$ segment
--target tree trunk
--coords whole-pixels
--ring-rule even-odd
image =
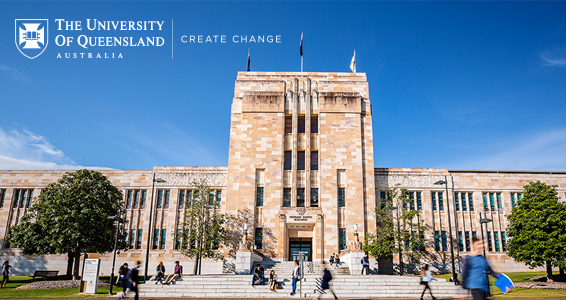
[[[547,260],[546,265],[547,278],[552,280],[553,279],[552,266],[551,262]]]
[[[71,279],[72,277],[73,264],[74,256],[72,252],[68,252],[68,258],[66,274],[67,279]]]
[[[561,276],[564,276],[564,268],[560,267],[559,270]]]
[[[78,252],[74,253],[75,259],[74,266],[73,279],[78,280],[80,279],[79,273],[80,261],[80,251],[76,251]]]
[[[192,275],[196,275],[198,267],[199,258],[197,256],[195,259],[195,262]]]

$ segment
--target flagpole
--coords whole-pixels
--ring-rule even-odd
[[[303,72],[303,56],[301,56],[301,72]]]

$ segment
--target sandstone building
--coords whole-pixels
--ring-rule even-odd
[[[193,262],[179,253],[181,227],[188,200],[192,194],[192,182],[196,179],[206,179],[212,190],[211,197],[216,208],[227,215],[248,222],[247,234],[258,252],[273,260],[295,260],[301,251],[305,260],[320,260],[334,253],[347,254],[356,250],[365,233],[376,231],[375,209],[393,186],[405,188],[411,192],[412,208],[420,210],[427,227],[427,259],[439,270],[450,268],[449,231],[453,234],[456,255],[462,257],[470,250],[472,236],[481,236],[480,213],[494,220],[484,230],[488,243],[488,256],[499,271],[529,270],[524,264],[515,262],[506,255],[506,217],[521,195],[523,185],[538,180],[558,185],[560,200],[566,199],[566,172],[471,171],[467,170],[374,168],[373,152],[372,107],[365,73],[255,72],[238,72],[231,112],[229,159],[228,167],[158,167],[145,171],[102,171],[124,193],[130,250],[119,254],[117,263],[144,260],[148,235],[152,246],[150,250],[150,265],[163,260],[170,269],[174,260],[181,260],[189,271]],[[16,266],[14,274],[31,274],[36,269],[58,269],[64,272],[67,256],[30,257],[22,255],[5,241],[4,237],[26,212],[44,186],[59,179],[64,171],[0,171],[0,254]],[[148,229],[149,207],[152,197],[152,179],[154,174],[166,182],[156,183],[152,227]],[[222,273],[223,262],[210,261],[203,264],[205,273]],[[110,254],[103,257],[102,274],[109,274]],[[439,179],[448,181],[448,195],[444,185],[434,185]],[[239,230],[243,233],[243,223],[237,223]],[[228,254],[225,263],[234,260]],[[399,260],[394,256],[393,265]]]

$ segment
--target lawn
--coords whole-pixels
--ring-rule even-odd
[[[96,295],[78,295],[78,288],[51,289],[33,290],[15,290],[16,287],[29,283],[32,278],[28,276],[11,276],[10,281],[6,284],[6,288],[0,289],[0,299],[18,299],[41,298],[52,298],[56,299],[61,298],[83,298],[102,297],[106,296],[109,290],[109,287],[99,287]],[[118,289],[114,289],[114,292],[122,290],[119,286]]]

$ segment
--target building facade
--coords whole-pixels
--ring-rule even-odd
[[[373,153],[372,111],[366,75],[361,73],[238,72],[231,112],[229,158],[228,167],[156,167],[147,171],[102,171],[123,192],[128,222],[126,230],[130,249],[118,255],[118,262],[144,260],[148,237],[150,241],[150,265],[163,260],[170,268],[175,260],[180,260],[190,271],[192,262],[180,253],[180,235],[188,200],[192,194],[192,182],[203,179],[208,183],[215,208],[226,215],[237,239],[246,235],[249,241],[236,244],[234,249],[227,249],[225,262],[207,261],[203,266],[203,273],[221,273],[232,260],[234,251],[252,246],[266,258],[285,261],[297,259],[300,252],[305,260],[320,260],[334,253],[346,254],[360,250],[359,243],[366,234],[378,230],[374,211],[391,188],[398,187],[409,189],[412,201],[411,208],[420,210],[426,225],[427,259],[438,270],[445,271],[450,268],[450,230],[453,237],[456,257],[463,257],[470,249],[471,238],[483,234],[478,221],[482,216],[494,220],[484,227],[489,257],[499,271],[529,270],[524,264],[515,262],[506,255],[506,217],[520,197],[525,184],[538,180],[557,185],[561,202],[566,198],[566,172],[528,172],[374,168]],[[0,171],[0,242],[2,259],[17,261],[14,274],[30,274],[37,269],[66,269],[66,256],[24,256],[3,239],[12,227],[17,224],[46,185],[59,179],[64,171]],[[110,274],[111,255],[102,256],[102,274]],[[395,255],[392,260],[380,262],[379,267],[384,271],[399,262]],[[165,181],[156,183],[153,196],[151,187],[153,175]],[[149,209],[153,202],[152,228],[148,228]],[[434,184],[441,180],[446,181],[448,186]],[[244,222],[248,230],[244,235]]]

